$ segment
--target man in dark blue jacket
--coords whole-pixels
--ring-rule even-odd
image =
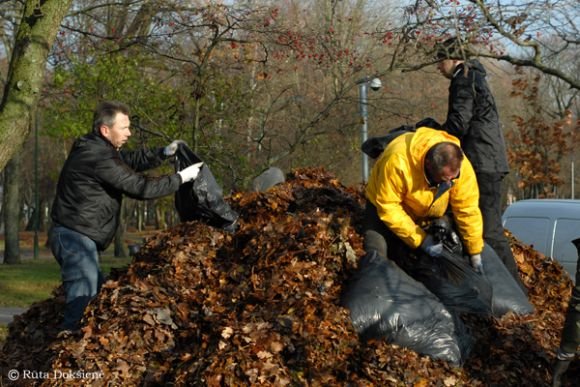
[[[503,178],[509,173],[509,169],[504,138],[495,102],[486,79],[486,71],[479,61],[469,58],[469,49],[456,38],[450,38],[437,46],[436,56],[439,61],[437,66],[442,75],[450,80],[447,120],[439,127],[460,139],[462,148],[472,164],[475,171],[480,192],[479,206],[482,213],[484,228],[484,239],[496,252],[517,282],[521,285],[517,267],[509,244],[504,234],[501,218],[502,213],[501,202],[501,187]]]
[[[131,152],[119,150],[131,136],[128,106],[118,102],[103,102],[95,109],[92,132],[76,140],[61,171],[51,213],[53,226],[50,232],[49,241],[53,253],[61,268],[61,276],[66,295],[66,303],[62,328],[64,332],[76,330],[86,306],[99,290],[104,279],[98,263],[98,252],[106,249],[112,241],[119,223],[120,210],[123,195],[142,200],[157,198],[174,193],[181,184],[196,179],[202,163],[195,164],[175,174],[158,177],[148,177],[140,172],[156,167],[177,151],[179,141],[174,141],[168,146],[155,149],[143,149]]]

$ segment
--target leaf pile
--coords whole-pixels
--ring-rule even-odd
[[[36,380],[36,384],[51,385],[176,385],[180,386],[265,385],[441,386],[546,385],[551,377],[550,366],[557,348],[571,286],[559,266],[510,237],[520,271],[536,311],[530,316],[507,316],[498,320],[468,316],[464,319],[478,341],[471,356],[461,369],[379,340],[360,343],[350,323],[348,311],[338,305],[343,285],[363,254],[359,225],[363,200],[359,189],[343,187],[333,176],[320,169],[295,170],[286,182],[263,193],[238,193],[229,200],[241,216],[239,229],[234,236],[195,222],[182,224],[148,239],[133,263],[126,269],[114,271],[99,294],[86,310],[81,334],[63,340],[54,338],[62,316],[62,294],[33,306],[10,326],[9,336],[0,354],[3,382],[10,368],[52,372],[56,370],[77,378]],[[567,374],[568,380],[578,380],[579,370],[575,364]]]

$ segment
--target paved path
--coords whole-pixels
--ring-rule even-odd
[[[0,307],[0,325],[8,325],[12,320],[14,315],[18,315],[26,311],[26,308],[8,307]]]

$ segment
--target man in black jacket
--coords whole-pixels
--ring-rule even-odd
[[[480,62],[474,59],[468,59],[470,53],[458,38],[449,38],[437,47],[436,56],[439,61],[437,66],[442,75],[450,80],[447,120],[440,128],[459,138],[461,142],[461,146],[474,168],[480,192],[479,204],[483,219],[484,229],[484,239],[496,252],[517,282],[521,285],[516,263],[507,239],[504,234],[501,218],[501,188],[502,180],[509,171],[505,143],[494,99],[486,80],[486,71]]]
[[[202,163],[195,164],[175,174],[158,177],[147,177],[140,172],[159,166],[163,160],[175,154],[180,141],[174,141],[168,146],[155,149],[143,149],[131,152],[119,150],[131,136],[128,106],[121,103],[109,101],[99,104],[94,113],[92,132],[76,140],[61,171],[51,213],[53,224],[49,238],[51,249],[61,268],[61,276],[66,295],[66,303],[62,328],[65,332],[76,330],[86,306],[99,290],[104,279],[98,263],[98,252],[106,249],[112,241],[118,226],[122,198],[124,194],[137,199],[153,199],[174,193],[182,183],[192,181],[197,177]]]
[[[571,363],[577,355],[577,352],[580,345],[580,238],[572,241],[576,246],[579,251],[579,255],[577,265],[575,277],[575,282],[569,302],[565,320],[562,332],[560,345],[556,355],[556,362],[553,369],[553,387],[558,387],[562,386],[562,379],[564,374],[567,370]]]

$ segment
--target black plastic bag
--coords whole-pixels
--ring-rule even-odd
[[[447,307],[454,312],[463,313],[473,313],[485,316],[491,316],[493,308],[493,289],[487,278],[476,272],[471,266],[467,257],[461,256],[448,252],[445,258],[441,257],[434,258],[426,254],[418,254],[416,259],[409,259],[405,262],[403,267],[410,276],[423,284]],[[462,271],[459,280],[450,280],[447,273],[452,260],[456,270]]]
[[[416,130],[413,126],[409,126],[403,125],[403,126],[390,130],[387,135],[378,137],[372,137],[366,140],[361,146],[361,150],[370,157],[374,159],[378,158],[391,141],[402,134],[414,131]]]
[[[416,129],[424,126],[435,129],[441,129],[441,125],[434,119],[430,117],[421,120],[413,126],[405,125],[389,130],[388,134],[384,136],[372,137],[366,140],[361,146],[361,150],[370,157],[374,159],[378,158],[391,141],[402,134],[416,131]]]
[[[435,119],[431,117],[427,117],[419,121],[415,124],[415,128],[426,127],[434,129],[438,129],[441,130],[441,124],[438,123]]]
[[[223,192],[212,173],[207,164],[204,163],[197,177],[194,181],[182,184],[175,195],[175,205],[181,221],[183,222],[195,220],[200,220],[214,227],[222,228],[228,231],[235,231],[236,224],[239,214],[230,207],[223,197]],[[180,144],[175,156],[175,166],[177,172],[191,165],[202,161],[190,148],[183,144]]]
[[[393,262],[382,257],[373,250],[361,259],[359,269],[349,281],[342,296],[341,304],[349,309],[354,328],[362,339],[383,338],[390,342],[410,349],[433,358],[448,361],[456,365],[462,364],[472,349],[473,341],[462,321],[448,310],[425,286],[411,278]]]
[[[285,176],[283,172],[280,168],[274,167],[270,167],[253,179],[252,187],[255,192],[264,192],[275,185],[280,184],[285,182]]]
[[[463,254],[464,248],[450,216],[446,215],[436,219],[433,219],[427,227],[427,232],[433,236],[435,240],[444,246],[442,256],[434,258],[418,250],[411,252],[401,252],[395,255],[398,263],[410,276],[424,284],[430,291],[438,297],[441,302],[453,312],[462,313],[474,313],[490,317],[493,313],[493,289],[486,276],[476,272],[472,267],[468,257]]]
[[[529,314],[533,312],[534,308],[528,299],[525,293],[510,273],[492,247],[486,244],[482,253],[482,261],[484,273],[492,287],[493,291],[493,316],[500,317],[509,312],[512,312],[521,315]]]
[[[448,308],[453,312],[460,313],[474,313],[485,316],[492,316],[493,289],[486,277],[481,275],[474,270],[469,262],[469,258],[463,255],[464,249],[458,235],[454,229],[449,217],[442,217],[432,221],[427,229],[430,234],[434,236],[435,240],[444,245],[443,257],[433,257],[419,250],[411,250],[407,245],[400,243],[389,247],[389,257],[395,261],[401,269],[414,279],[420,282],[431,292]]]

